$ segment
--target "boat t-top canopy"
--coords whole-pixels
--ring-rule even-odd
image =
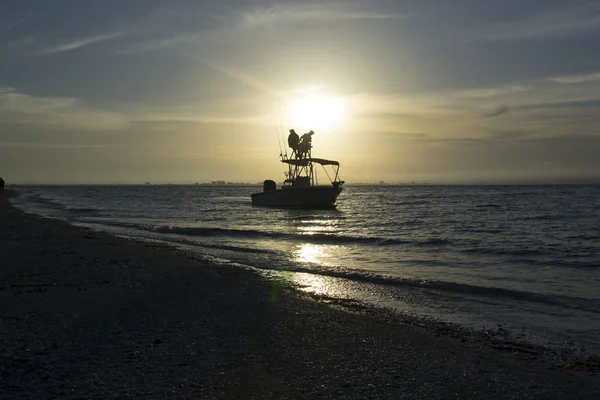
[[[302,159],[283,159],[282,162],[297,166],[306,166],[310,164],[308,163],[317,163],[323,165],[330,165],[339,166],[339,162],[337,161],[318,158],[306,158]]]

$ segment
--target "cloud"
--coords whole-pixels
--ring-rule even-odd
[[[0,35],[1,35],[6,32],[8,32],[18,26],[22,24],[27,21],[24,19],[16,19],[16,20],[4,22],[0,22]]]
[[[491,118],[499,116],[508,113],[510,109],[510,106],[504,105],[498,107],[492,111],[483,115],[484,118]]]
[[[259,91],[273,95],[275,95],[281,91],[278,88],[271,84],[262,80],[239,68],[232,67],[219,62],[210,61],[205,59],[199,60],[205,65],[220,73]]]
[[[13,46],[27,46],[31,45],[36,42],[37,38],[33,35],[29,35],[16,40],[10,44]]]
[[[545,78],[496,86],[436,91],[417,94],[398,93],[389,95],[380,95],[373,93],[365,93],[352,96],[349,101],[350,107],[347,117],[350,121],[347,129],[366,130],[378,135],[397,132],[418,132],[427,135],[427,139],[453,139],[459,137],[467,137],[471,140],[479,138],[489,138],[489,132],[516,132],[523,137],[532,138],[567,135],[577,132],[600,136],[597,128],[600,123],[600,80],[588,82],[584,85],[556,84]],[[496,135],[493,139],[498,141],[515,140],[508,135]]]
[[[595,72],[595,73],[575,75],[561,76],[549,78],[548,79],[556,83],[563,84],[575,84],[591,82],[600,81],[600,72]]]
[[[43,54],[47,55],[65,52],[75,50],[86,46],[104,41],[115,39],[124,35],[122,31],[115,32],[97,35],[94,36],[81,38],[36,51],[37,54]]]
[[[154,37],[141,39],[137,38],[137,43],[128,46],[122,49],[115,51],[115,54],[126,55],[135,54],[139,54],[172,46],[193,42],[200,37],[200,33],[174,33],[161,37]]]
[[[246,30],[262,27],[301,22],[316,21],[373,20],[395,19],[405,17],[404,15],[388,14],[363,10],[350,4],[341,5],[329,4],[286,4],[247,10],[232,10],[220,15],[193,8],[177,12],[173,9],[162,9],[156,10],[139,21],[134,28],[128,30],[128,36],[136,42],[116,52],[119,54],[136,54],[177,45],[209,43],[222,40],[237,40],[238,35],[247,35]]]
[[[578,104],[586,104],[600,99],[600,79],[596,79],[593,73],[586,75],[576,75],[554,78],[546,78],[529,80],[524,82],[491,87],[483,87],[475,89],[461,89],[439,92],[439,96],[450,98],[457,105],[468,105],[474,107],[488,107],[499,111],[498,104],[504,105],[514,111],[521,110],[525,108],[560,107],[572,107]],[[587,85],[566,84],[586,81]],[[509,110],[503,110],[502,114]],[[558,80],[562,83],[557,85]]]
[[[107,111],[95,109],[87,105],[79,99],[63,97],[56,97],[34,96],[19,92],[14,90],[3,93],[0,99],[0,115],[3,123],[59,125],[72,128],[114,129],[124,125],[125,121],[123,115]]]
[[[492,98],[516,94],[528,91],[532,89],[531,85],[521,84],[510,84],[506,85],[493,87],[482,87],[474,89],[464,89],[458,90],[453,92],[452,95],[456,97],[481,99],[484,98]]]
[[[519,129],[515,129],[509,130],[492,128],[488,130],[490,139],[493,140],[505,141],[506,140],[512,141],[519,140],[527,138],[530,133],[525,130]]]
[[[4,141],[0,141],[0,147],[9,147],[32,148],[53,148],[72,149],[95,148],[106,148],[110,145],[100,144],[90,144],[58,143],[34,142],[20,141],[22,142]]]
[[[220,115],[196,115],[192,116],[180,115],[173,113],[172,115],[158,116],[154,115],[144,120],[135,120],[131,121],[131,126],[143,126],[147,129],[168,130],[184,125],[236,125],[263,125],[267,123],[269,117],[262,115],[236,116],[224,114]]]
[[[373,19],[377,20],[388,19],[393,19],[403,17],[397,14],[388,14],[377,12],[366,11],[352,8],[347,5],[343,6],[331,4],[316,4],[310,5],[288,4],[286,5],[277,5],[270,7],[241,12],[238,16],[238,21],[241,26],[250,28],[278,23],[289,23],[314,20],[360,20]]]
[[[195,43],[205,34],[213,31],[223,24],[223,21],[217,20],[207,12],[200,2],[188,2],[184,7],[171,4],[152,9],[135,20],[128,23],[122,30],[127,39],[120,48],[116,48],[114,53],[123,55],[138,54],[183,44]]]
[[[150,107],[134,107],[124,104],[119,105],[119,111],[96,108],[79,99],[67,97],[56,97],[34,96],[19,92],[11,88],[0,88],[0,132],[10,127],[29,127],[40,132],[53,131],[104,132],[102,133],[125,131],[143,126],[145,131],[156,129],[163,131],[175,132],[183,126],[187,128],[194,126],[209,125],[229,125],[260,126],[269,125],[270,115],[261,114],[264,110],[259,107],[240,113],[243,104],[255,105],[257,101],[252,98],[239,98],[203,103],[191,104],[185,109],[158,109]]]
[[[0,85],[0,95],[5,94],[11,93],[11,92],[15,91],[15,89],[11,87],[1,87]]]
[[[559,9],[545,10],[526,19],[507,21],[489,24],[470,33],[475,34],[479,39],[491,41],[507,41],[529,39],[537,39],[568,35],[572,35],[600,28],[600,5],[591,3],[576,7]]]
[[[600,95],[595,98],[588,99],[584,100],[580,100],[553,102],[538,103],[527,105],[521,106],[522,109],[554,109],[565,108],[573,110],[574,109],[593,109],[595,108],[600,110]]]
[[[429,135],[422,133],[418,133],[404,132],[395,131],[391,132],[382,132],[377,136],[381,140],[390,141],[399,140],[403,141],[414,140],[422,140],[426,139]]]

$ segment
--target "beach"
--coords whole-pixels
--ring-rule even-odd
[[[361,305],[330,303],[328,299],[303,295],[276,281],[270,281],[247,269],[211,264],[201,257],[166,246],[124,239],[62,222],[26,214],[10,205],[7,198],[16,194],[7,190],[0,195],[0,399],[245,398],[300,399],[304,398],[459,399],[595,399],[600,398],[600,377],[597,364],[580,362],[534,346],[504,342],[498,337],[467,334],[435,324],[419,323],[386,313],[361,313]]]

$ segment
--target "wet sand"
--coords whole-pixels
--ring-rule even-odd
[[[464,334],[432,324],[417,325],[385,313],[361,313],[357,306],[352,313],[305,297],[242,268],[216,266],[168,247],[127,240],[22,213],[8,204],[9,190],[0,195],[0,399],[108,399],[135,398],[146,399],[183,398],[238,399],[259,398],[288,399],[318,398],[329,399],[596,399],[600,398],[600,377],[594,364],[578,364],[541,349]]]

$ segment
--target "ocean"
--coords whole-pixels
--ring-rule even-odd
[[[600,328],[600,186],[346,186],[333,210],[305,210],[261,208],[250,205],[250,194],[262,188],[243,186],[148,186],[24,186],[17,188],[20,195],[12,203],[28,212],[127,237],[170,244],[234,268],[241,267],[252,268],[273,280],[283,280],[299,290],[327,299],[347,300],[387,308],[416,319],[433,320],[475,330],[499,330],[519,340],[585,354],[600,354],[600,342],[596,339]]]

